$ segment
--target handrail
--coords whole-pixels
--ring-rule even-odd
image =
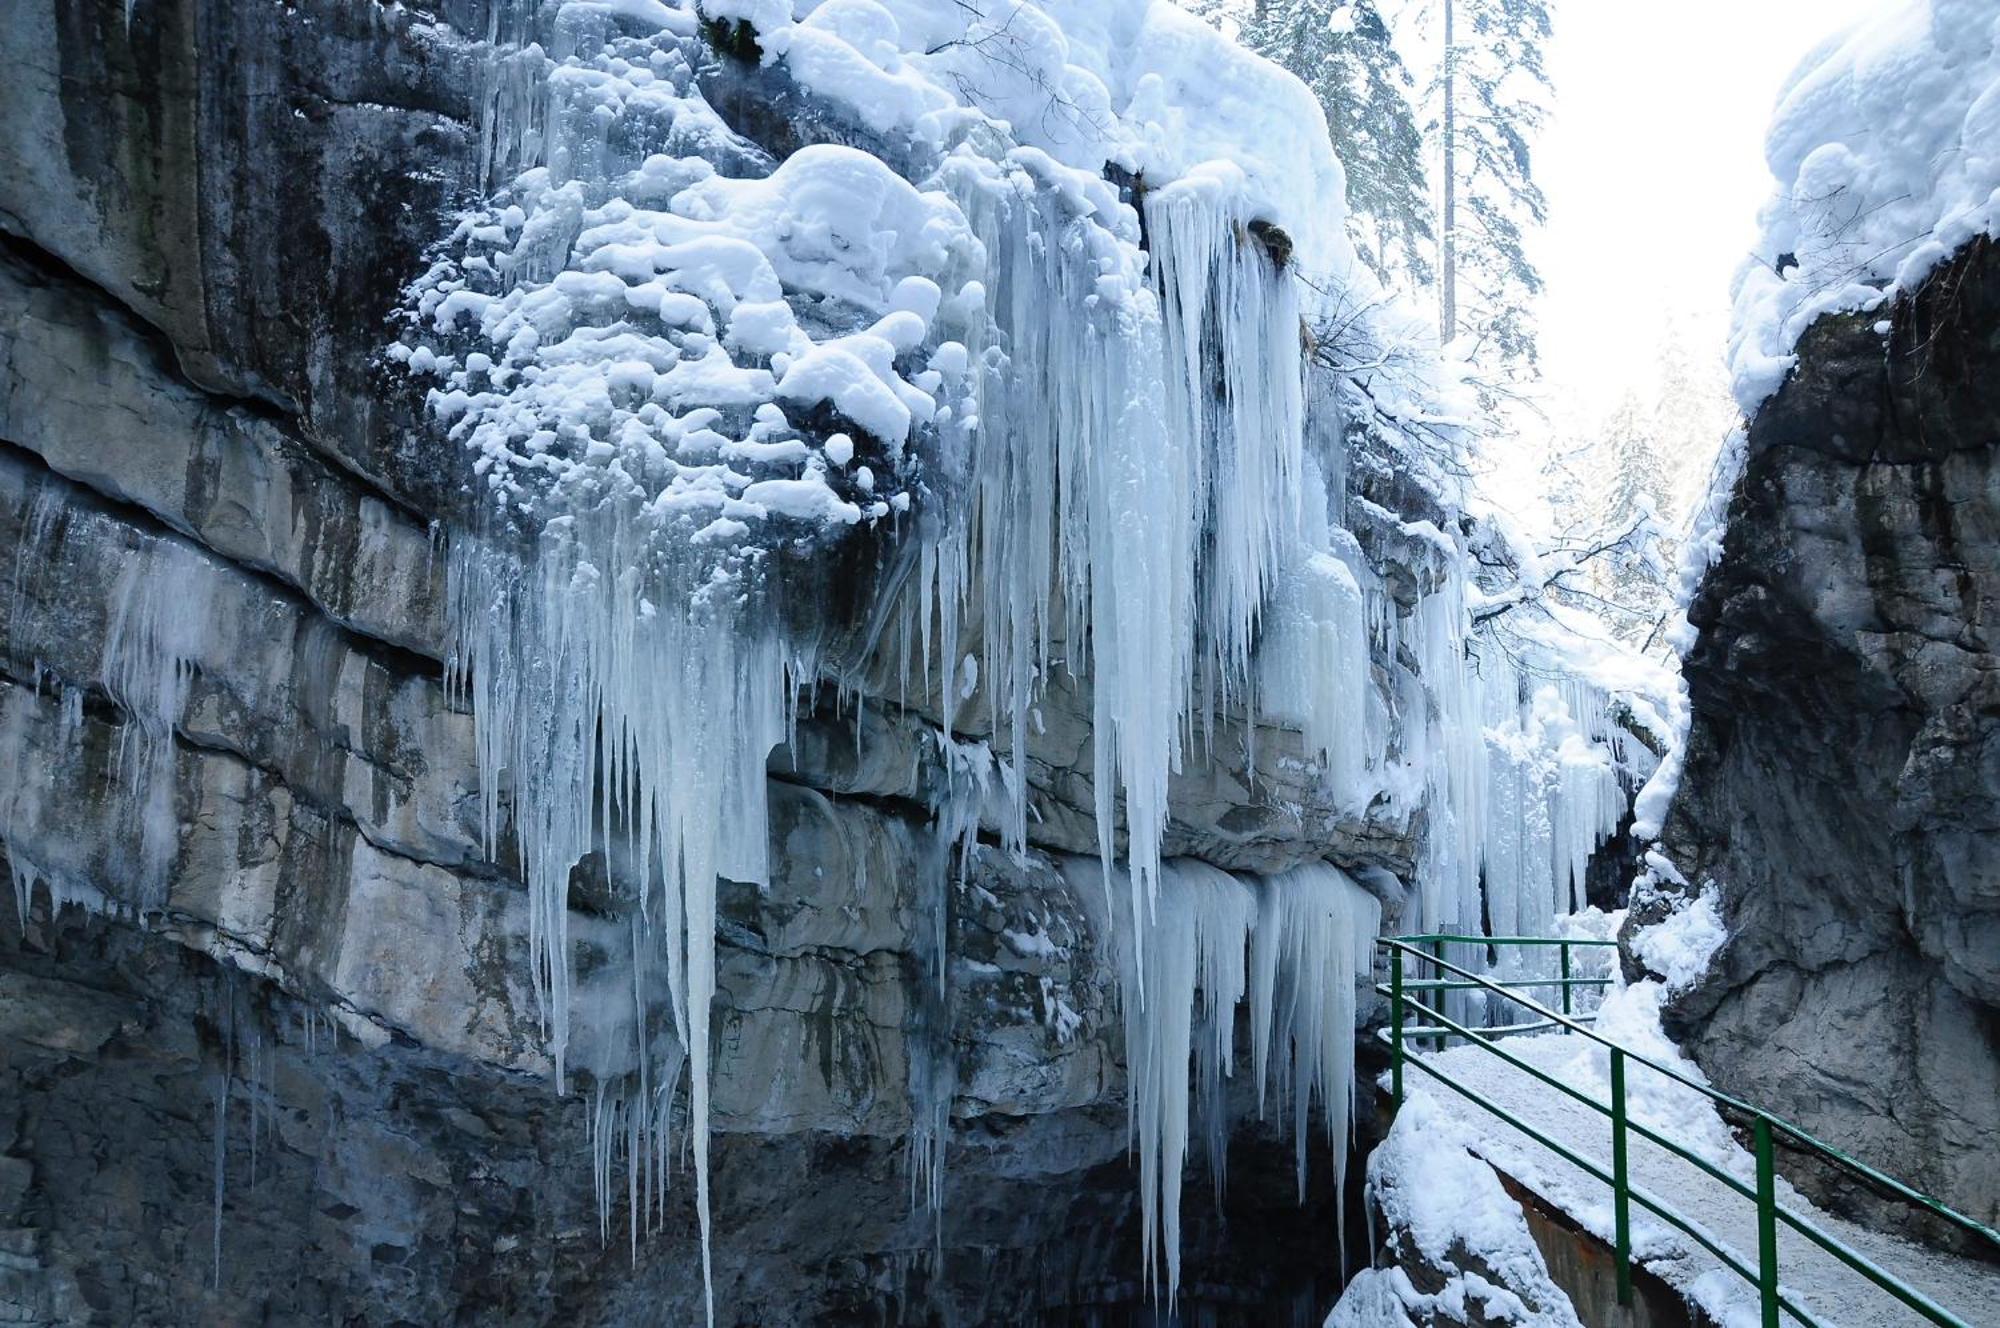
[[[1495,937],[1440,933],[1427,933],[1422,935],[1396,938],[1381,938],[1385,941],[1434,943],[1442,942],[1493,947],[1547,947],[1551,946],[1617,948],[1618,942],[1614,940],[1576,937],[1531,937],[1515,936]]]
[[[1632,1304],[1630,1204],[1634,1201],[1683,1231],[1760,1289],[1763,1328],[1777,1328],[1781,1308],[1808,1326],[1815,1322],[1782,1294],[1778,1284],[1776,1228],[1781,1221],[1935,1324],[1958,1328],[1970,1326],[1844,1244],[1775,1202],[1774,1132],[1782,1132],[1816,1152],[2000,1248],[1999,1233],[1826,1144],[1791,1123],[1703,1084],[1668,1066],[1618,1045],[1571,1016],[1571,988],[1609,984],[1609,979],[1571,979],[1569,959],[1572,946],[1611,947],[1617,943],[1577,938],[1496,938],[1431,934],[1378,940],[1389,952],[1391,981],[1375,989],[1391,999],[1391,1026],[1384,1036],[1391,1046],[1393,1098],[1401,1106],[1405,1059],[1613,1188],[1619,1303]],[[1608,1176],[1418,1057],[1407,1057],[1406,1041],[1445,1039],[1457,1035],[1612,1120],[1613,1172]],[[1628,1134],[1637,1133],[1758,1205],[1759,1265],[1756,1273],[1629,1182],[1626,1164]],[[1757,1179],[1755,1189],[1627,1115],[1626,1062],[1635,1062],[1752,1119]],[[1609,1048],[1613,1098],[1608,1107],[1502,1048],[1490,1035],[1556,1026]],[[1558,981],[1496,981],[1443,959],[1444,943],[1477,944],[1489,947],[1560,946],[1563,977]],[[1452,1020],[1411,992],[1486,989],[1541,1016],[1542,1022],[1476,1031]],[[1406,982],[1403,972],[1406,954],[1464,981]],[[1560,1013],[1521,993],[1524,989],[1558,985],[1564,1008]],[[1405,1032],[1404,1006],[1413,1006],[1430,1026]]]
[[[1506,1063],[1593,1110],[1614,1119],[1614,1153],[1625,1151],[1618,1137],[1632,1132],[1677,1156],[1742,1197],[1763,1205],[1761,1193],[1703,1158],[1643,1124],[1623,1117],[1625,1060],[1635,1054],[1612,1046],[1613,1105],[1609,1107],[1499,1046],[1480,1032],[1515,1031],[1490,1029],[1477,1032],[1429,1011],[1425,1012],[1445,1027],[1404,1032],[1404,1040],[1446,1036],[1456,1033],[1492,1052]],[[1920,1312],[1935,1311],[1945,1317],[1933,1321],[1954,1324],[1961,1323],[1918,1292],[1890,1284],[1894,1280],[1870,1261],[1782,1207],[1774,1206],[1775,1218],[1782,1218],[1786,1224]],[[1542,1143],[1541,1137],[1419,1058],[1413,1063]],[[1617,1245],[1622,1259],[1629,1254],[1629,1214],[1617,1220]],[[1614,1192],[1631,1188],[1586,1166],[1595,1177],[1614,1186]],[[1644,1203],[1683,1230],[1689,1229],[1671,1215]],[[1794,1310],[1794,1316],[1810,1324],[1810,1318]],[[1377,983],[1376,991],[1389,995],[1389,989]],[[1547,1022],[1517,1027],[1553,1027]],[[1704,1245],[1720,1255],[1703,1237],[1696,1236]],[[1575,1161],[1566,1151],[1563,1157]]]
[[[1863,1176],[1973,1234],[2000,1245],[2000,1232],[1956,1211],[1826,1143],[1784,1119],[1722,1092],[1641,1054],[1627,1051],[1627,1058],[1743,1114],[1768,1119],[1772,1126]],[[1498,993],[1609,1048],[1624,1050],[1603,1036],[1485,976],[1473,973],[1434,955],[1414,949],[1412,941],[1460,940],[1465,938],[1424,936],[1403,938],[1379,938],[1378,944],[1399,948],[1479,986]],[[1611,942],[1553,939],[1537,943],[1578,945],[1616,945]],[[1507,944],[1512,942],[1488,939],[1488,944]]]
[[[1439,1081],[1550,1150],[1593,1178],[1607,1185],[1615,1185],[1615,1176],[1525,1124],[1419,1058],[1411,1062]],[[1746,1280],[1756,1282],[1756,1276],[1739,1258],[1692,1222],[1673,1213],[1640,1187],[1627,1186],[1630,1196],[1650,1211],[1689,1236]],[[1810,1328],[1819,1328],[1818,1322],[1786,1296],[1780,1295],[1781,1306]],[[1630,1278],[1627,1258],[1625,1278]]]
[[[1548,987],[1581,986],[1605,987],[1611,985],[1612,979],[1607,978],[1592,978],[1518,979],[1501,985],[1510,990],[1518,990]],[[1466,981],[1438,981],[1405,982],[1405,991],[1439,990],[1443,991],[1479,989],[1483,984]]]

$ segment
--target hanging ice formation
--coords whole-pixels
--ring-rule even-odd
[[[1091,680],[1096,760],[1094,784],[1101,857],[1109,864],[1122,809],[1135,917],[1150,909],[1166,825],[1167,788],[1190,732],[1250,698],[1252,647],[1265,601],[1300,541],[1303,409],[1296,284],[1246,232],[1228,171],[1160,188],[1145,200],[1153,277],[1111,185],[1045,177],[1032,157],[1002,169],[978,158],[952,157],[941,176],[970,219],[987,259],[985,319],[967,335],[980,372],[967,407],[992,441],[971,447],[969,498],[934,552],[926,550],[915,611],[920,656],[935,659],[948,723],[955,701],[983,686],[1009,767],[1011,842],[1026,843],[1023,760],[1036,690],[1058,661]],[[985,625],[975,676],[965,677],[957,630],[970,611]],[[1358,596],[1312,604],[1361,640]],[[1103,218],[1123,215],[1126,231],[1107,229]]]
[[[1300,527],[1266,613],[1256,661],[1255,686],[1259,712],[1268,720],[1293,726],[1303,734],[1305,753],[1323,765],[1326,785],[1358,803],[1373,792],[1367,768],[1386,744],[1386,733],[1370,719],[1372,618],[1375,611],[1350,562],[1359,562],[1358,552],[1345,558],[1334,551],[1354,541],[1328,519],[1327,504],[1318,498],[1328,490],[1319,463],[1309,455],[1303,459],[1304,491]]]
[[[1198,1105],[1203,1112],[1209,1165],[1219,1175],[1223,1159],[1226,1124],[1220,1090],[1233,1065],[1236,1009],[1247,989],[1246,948],[1257,905],[1250,888],[1219,869],[1192,861],[1168,864],[1161,883],[1158,912],[1151,924],[1112,924],[1121,942],[1120,967],[1124,1001],[1130,1137],[1139,1162],[1144,1270],[1153,1290],[1164,1251],[1170,1301],[1179,1283],[1181,1181],[1193,1115]]]
[[[908,1142],[908,1167],[913,1205],[928,1208],[934,1218],[934,1232],[941,1242],[946,1152],[956,1068],[951,1038],[949,945],[954,887],[970,868],[983,813],[992,793],[993,758],[985,743],[958,743],[940,731],[936,736],[943,785],[934,807],[929,858],[919,886],[919,902],[912,933],[912,954],[919,979],[909,1038],[908,1095],[912,1121]]]
[[[1357,806],[1379,794],[1434,813],[1420,877],[1422,920],[1533,930],[1574,899],[1590,849],[1614,825],[1622,800],[1600,697],[1527,681],[1503,652],[1469,640],[1462,570],[1398,618],[1341,523],[1338,457],[1306,448],[1298,265],[1319,257],[1309,229],[1339,207],[1318,176],[1274,200],[1271,163],[1252,181],[1241,142],[1116,186],[1107,179],[1168,139],[1167,116],[1093,144],[1024,141],[1051,86],[1112,122],[1080,65],[1030,71],[989,108],[941,61],[978,58],[977,6],[907,7],[910,22],[960,26],[900,38],[872,6],[828,4],[768,37],[808,93],[858,106],[856,90],[820,79],[849,36],[923,85],[910,111],[859,112],[903,168],[847,145],[809,144],[777,162],[727,128],[699,91],[696,13],[648,0],[494,3],[479,168],[492,200],[467,214],[412,291],[406,335],[387,353],[430,384],[433,416],[465,450],[474,515],[450,540],[454,685],[473,702],[487,849],[519,859],[530,897],[530,962],[558,1087],[588,1069],[600,1224],[608,1234],[621,1170],[632,1239],[661,1220],[681,1080],[708,1277],[708,1126],[717,877],[766,881],[765,759],[785,734],[795,683],[819,676],[813,633],[788,631],[771,566],[808,566],[858,531],[895,526],[919,544],[914,587],[885,614],[904,647],[910,702],[938,724],[952,774],[936,813],[939,857],[918,955],[929,981],[910,1080],[912,1186],[937,1207],[951,1100],[946,949],[950,872],[981,827],[1025,847],[1032,717],[1058,669],[1089,682],[1101,877],[1124,882],[1118,914],[1149,1273],[1178,1283],[1180,1177],[1191,1119],[1204,1119],[1217,1181],[1234,1008],[1249,1000],[1258,1092],[1293,1118],[1303,1185],[1308,1111],[1317,1100],[1343,1158],[1355,981],[1376,925],[1375,901],[1330,866],[1248,884],[1193,863],[1161,863],[1170,777],[1230,720],[1296,728],[1327,790]],[[163,905],[174,853],[174,728],[184,721],[206,625],[193,546],[148,536],[112,584],[98,685],[126,714],[116,760],[143,910]],[[574,984],[568,901],[572,871],[598,854],[632,910],[629,968],[585,993]],[[22,916],[40,880],[61,901],[89,897],[13,847],[52,815],[31,779],[0,787],[0,827]],[[1134,117],[1196,85],[1186,69],[1109,71]],[[42,495],[15,571],[16,631],[24,585],[60,538],[53,495]],[[1050,7],[1124,45],[1142,2]],[[1422,675],[1385,703],[1373,664],[1408,652]],[[29,743],[18,706],[0,718],[0,762],[18,771]],[[63,690],[66,734],[81,730],[82,676]],[[993,725],[989,748],[956,742],[959,717]],[[1298,229],[1296,257],[1272,236],[1274,218]],[[1210,104],[1181,128],[1229,124]],[[1184,32],[1153,53],[1195,50]]]
[[[184,719],[200,653],[209,631],[212,571],[193,547],[174,536],[140,535],[128,543],[106,595],[103,642],[93,681],[124,714],[111,757],[119,829],[131,855],[129,887],[114,894],[28,857],[24,844],[45,838],[64,813],[49,800],[46,779],[23,768],[37,758],[29,747],[27,702],[0,716],[0,774],[11,770],[14,777],[0,779],[0,847],[7,851],[19,915],[25,924],[37,884],[46,889],[55,910],[70,902],[121,911],[143,921],[167,907],[171,872],[180,847],[176,809],[176,728]],[[18,643],[51,630],[45,597],[64,583],[65,530],[62,481],[49,480],[35,493],[16,558],[11,588],[10,635]],[[58,687],[62,706],[58,742],[73,749],[82,732],[85,679],[59,680],[37,660],[32,669],[36,694],[46,685]]]
[[[1497,632],[1468,633],[1464,582],[1456,572],[1406,620],[1404,644],[1419,660],[1428,685],[1428,802],[1445,823],[1432,827],[1419,875],[1417,930],[1446,929],[1496,935],[1548,936],[1555,916],[1583,907],[1585,875],[1594,850],[1616,832],[1642,775],[1629,769],[1623,734],[1607,715],[1605,691],[1584,679],[1524,664]]]
[[[173,733],[185,709],[197,654],[209,625],[202,594],[211,583],[190,549],[176,541],[161,540],[125,560],[113,590],[100,683],[126,714],[115,759],[125,790],[126,819],[139,846],[137,909],[142,915],[166,905],[169,874],[179,846],[179,825],[174,806],[176,757]]]
[[[992,80],[991,105],[952,60],[980,59],[978,5],[909,12],[827,3],[786,24],[780,7],[710,4],[706,13],[753,18],[766,56],[895,148],[896,168],[857,148],[818,143],[777,160],[737,136],[702,98],[696,12],[650,0],[495,6],[482,170],[495,193],[467,215],[415,285],[405,337],[388,354],[430,382],[435,419],[467,450],[474,527],[453,537],[450,560],[456,641],[452,677],[472,696],[488,844],[517,848],[531,897],[531,963],[559,1086],[574,1062],[602,1087],[594,1114],[600,1186],[622,1155],[635,1230],[664,1185],[666,1120],[681,1054],[705,1254],[716,879],[765,880],[764,760],[784,736],[797,684],[814,679],[817,633],[789,629],[774,565],[806,567],[858,531],[893,526],[916,543],[916,573],[881,620],[908,698],[941,726],[947,744],[961,714],[991,722],[992,797],[936,808],[943,862],[984,823],[1017,850],[1028,840],[1026,762],[1033,714],[1058,669],[1088,679],[1097,833],[1106,878],[1121,877],[1150,1240],[1154,1213],[1176,1279],[1180,1048],[1168,1040],[1203,990],[1203,1012],[1233,1004],[1249,982],[1265,1073],[1302,1122],[1311,1097],[1343,1131],[1353,981],[1373,902],[1331,868],[1258,886],[1261,951],[1232,962],[1233,905],[1181,899],[1201,871],[1162,866],[1169,780],[1226,715],[1253,735],[1260,715],[1298,729],[1324,785],[1355,806],[1384,791],[1413,813],[1425,789],[1404,788],[1384,752],[1398,726],[1436,814],[1423,876],[1423,917],[1478,919],[1482,876],[1512,916],[1574,887],[1612,787],[1583,746],[1537,787],[1557,813],[1528,837],[1488,733],[1523,699],[1495,651],[1471,659],[1460,579],[1397,621],[1328,496],[1340,458],[1306,449],[1301,307],[1291,243],[1271,230],[1271,180],[1221,158],[1183,160],[1125,193],[1105,177],[1166,130],[1116,121],[1102,78],[1063,62],[1056,21],[1031,4],[1004,20],[1056,33],[1032,58],[1055,61]],[[635,915],[630,998],[611,1011],[573,991],[566,905],[571,870],[594,852],[615,861]],[[949,1063],[912,1065],[912,1181],[935,1204],[948,1121]],[[1311,228],[1338,181],[1323,138],[1309,152],[1312,179],[1294,187],[1290,221]],[[1411,651],[1430,690],[1383,704],[1370,650]],[[1101,44],[1163,11],[1054,6]],[[1199,76],[1125,70],[1131,115]],[[1029,141],[1060,85],[1075,117],[1065,134]],[[1175,30],[1158,50],[1184,59],[1204,29]],[[942,985],[944,934],[919,947]],[[572,1043],[573,1009],[590,1016],[585,1042]]]
[[[1267,878],[1247,880],[1191,859],[1164,863],[1154,920],[1148,924],[1108,919],[1117,944],[1125,1018],[1130,1133],[1140,1172],[1143,1256],[1148,1288],[1156,1291],[1163,1263],[1166,1296],[1171,1305],[1179,1286],[1182,1173],[1196,1122],[1219,1199],[1231,1125],[1224,1089],[1238,1058],[1235,1040],[1238,1008],[1248,1002],[1251,1064],[1260,1119],[1269,1110],[1292,1121],[1300,1201],[1307,1188],[1311,1107],[1317,1102],[1325,1121],[1336,1193],[1343,1183],[1353,1091],[1356,983],[1366,972],[1380,921],[1380,903],[1335,867],[1316,862]]]
[[[931,439],[931,468],[966,485],[923,554],[924,600],[908,609],[945,713],[980,692],[999,722],[1012,842],[1025,842],[1024,756],[1036,690],[1060,658],[1092,679],[1098,742],[1097,814],[1107,863],[1123,803],[1136,918],[1151,911],[1169,782],[1194,723],[1248,698],[1257,620],[1281,570],[1297,560],[1302,406],[1295,283],[1248,231],[1241,175],[1218,167],[1154,191],[1143,203],[1157,267],[1149,279],[1135,214],[1103,180],[1027,152],[946,154],[928,194],[852,148],[802,148],[761,178],[726,179],[694,147],[756,161],[702,100],[680,42],[694,30],[690,13],[650,9],[656,31],[581,0],[543,17],[550,44],[496,57],[483,153],[493,176],[518,171],[491,205],[469,216],[414,293],[413,332],[391,355],[436,382],[431,407],[473,456],[484,532],[453,541],[454,676],[475,702],[488,838],[511,832],[533,896],[531,950],[559,1083],[569,1062],[568,874],[611,836],[623,837],[649,943],[661,944],[674,1027],[688,1051],[698,1187],[703,1196],[715,874],[763,880],[762,760],[783,734],[791,676],[810,676],[759,590],[773,541],[884,520],[907,507],[912,441]],[[866,434],[812,437],[791,420],[822,405]],[[979,659],[960,658],[958,632],[970,608],[986,624]],[[811,238],[829,228],[853,233],[844,258]],[[522,20],[496,12],[493,39]]]

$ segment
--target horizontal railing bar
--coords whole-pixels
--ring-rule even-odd
[[[1392,997],[1394,993],[1392,987],[1386,983],[1377,983],[1374,988],[1377,993],[1386,997]],[[1574,1020],[1585,1020],[1595,1018],[1595,1012],[1585,1012],[1581,1014],[1572,1014],[1564,1017]],[[1427,1016],[1435,1013],[1430,1006],[1418,1003],[1414,1006]],[[1472,989],[1480,984],[1452,984],[1449,989]],[[1417,985],[1406,981],[1403,985],[1405,992],[1419,989]],[[1411,1003],[1406,999],[1406,1005]],[[1428,990],[1434,988],[1422,988]]]
[[[1546,987],[1610,986],[1613,980],[1607,977],[1593,978],[1574,978],[1530,979],[1510,980],[1500,985],[1510,990]],[[1412,981],[1406,980],[1403,985],[1405,991],[1448,991],[1480,989],[1482,984],[1461,981],[1457,982],[1438,980]]]
[[[1809,1148],[1835,1160],[1866,1179],[1892,1191],[1898,1196],[1988,1241],[2000,1250],[2000,1231],[1959,1213],[1933,1198],[1918,1191],[1831,1145],[1822,1142],[1799,1127],[1779,1118],[1721,1095],[1716,1095],[1737,1110],[1765,1117],[1773,1127],[1798,1140]]]
[[[1562,946],[1614,948],[1619,944],[1616,940],[1547,938],[1543,937],[1494,937],[1447,934],[1426,934],[1382,939],[1386,941],[1416,945],[1438,942],[1487,946]]]
[[[1720,1092],[1641,1054],[1621,1048],[1629,1059],[1738,1112],[1768,1120],[1770,1124],[1813,1149],[1933,1213],[2000,1246],[2000,1232],[1959,1213],[1816,1138],[1803,1129],[1750,1104]],[[1378,938],[1378,944],[1390,946],[1497,993],[1608,1048],[1617,1046],[1609,1039],[1532,999],[1397,938]],[[1517,942],[1492,937],[1492,944],[1508,944]],[[1423,937],[1425,941],[1450,938]]]
[[[1450,1029],[1433,1027],[1412,1027],[1406,1025],[1403,1035],[1405,1042],[1417,1039],[1441,1039],[1466,1036]],[[1499,1026],[1481,1029],[1477,1032],[1491,1034],[1518,1034],[1546,1030],[1555,1026],[1544,1022]],[[1581,1017],[1587,1021],[1596,1017],[1591,1015]]]
[[[1518,1120],[1509,1113],[1453,1079],[1420,1057],[1409,1059],[1433,1077],[1573,1165],[1594,1179],[1608,1186],[1616,1185],[1610,1174]],[[1688,1235],[1740,1276],[1755,1285],[1757,1276],[1725,1247],[1664,1206],[1640,1188],[1627,1185],[1626,1193],[1654,1214]],[[1807,1328],[1820,1328],[1819,1322],[1782,1294],[1779,1303]]]

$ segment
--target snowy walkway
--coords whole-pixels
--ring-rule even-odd
[[[1429,1096],[1471,1131],[1484,1158],[1608,1241],[1614,1229],[1610,1189],[1412,1064],[1405,1072],[1406,1089]],[[2000,1268],[1946,1256],[1821,1213],[1779,1177],[1778,1203],[1929,1296],[1970,1325],[2000,1323]],[[1421,1058],[1606,1171],[1611,1167],[1610,1119],[1540,1083],[1484,1049],[1462,1046]],[[1636,1133],[1629,1138],[1631,1183],[1675,1213],[1702,1225],[1707,1234],[1754,1270],[1758,1247],[1754,1204]],[[1928,1322],[1780,1221],[1779,1268],[1784,1292],[1828,1328],[1920,1324]],[[1719,1323],[1759,1323],[1757,1290],[1700,1246],[1634,1203],[1632,1210],[1633,1245],[1640,1262],[1697,1300]],[[1754,1161],[1735,1141],[1707,1099],[1641,1066],[1628,1066],[1630,1116],[1754,1187]],[[1545,1034],[1505,1040],[1508,1051],[1601,1102],[1609,1102],[1608,1053],[1582,1037]]]

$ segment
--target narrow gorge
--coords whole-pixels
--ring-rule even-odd
[[[0,15],[0,681],[0,841],[15,899],[0,911],[0,1321],[28,1324],[1571,1324],[1577,1288],[1543,1241],[1423,1250],[1423,1186],[1459,1187],[1519,1218],[1521,1175],[1401,1091],[1403,1014],[1378,937],[1428,935],[1600,942],[1576,985],[1665,992],[1658,1020],[1707,1076],[1989,1224],[2000,1214],[2000,915],[1993,652],[1996,267],[1991,209],[1877,308],[1785,306],[1797,344],[1738,347],[1746,415],[1691,548],[1682,691],[1659,639],[1615,640],[1577,593],[1587,559],[1534,538],[1489,481],[1509,407],[1464,348],[1378,273],[1328,115],[1308,84],[1168,0],[15,0]],[[1800,1192],[1926,1240],[1926,1222],[1787,1158]],[[1428,1010],[1505,1033],[1501,993],[1439,987]],[[1491,983],[1555,979],[1483,943],[1436,942]],[[1684,974],[1656,939],[1713,915],[1723,928]],[[1598,551],[1660,576],[1632,531]],[[1465,1308],[1472,1282],[1520,1308]]]

